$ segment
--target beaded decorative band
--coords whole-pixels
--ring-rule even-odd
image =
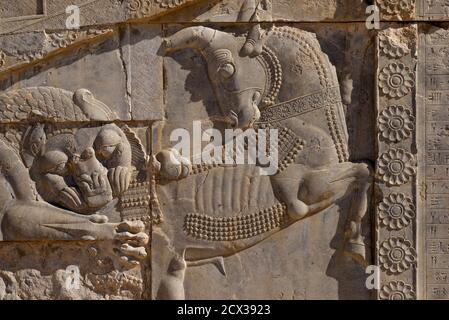
[[[184,231],[189,235],[197,239],[209,241],[231,241],[250,238],[254,237],[285,225],[288,221],[285,204],[278,203],[274,206],[249,215],[236,216],[232,217],[214,217],[206,215],[194,213],[188,214],[185,218]]]

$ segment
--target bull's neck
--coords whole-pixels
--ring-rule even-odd
[[[274,53],[268,46],[264,46],[263,50],[261,54],[257,56],[257,59],[264,69],[266,76],[266,81],[265,88],[261,104],[261,107],[268,107],[275,104],[282,84],[282,67],[280,62],[278,58]]]

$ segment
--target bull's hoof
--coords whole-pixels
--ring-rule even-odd
[[[363,241],[356,241],[348,240],[345,244],[344,250],[344,254],[352,259],[359,264],[365,268],[368,264],[366,260],[366,247]]]
[[[306,217],[309,212],[309,206],[308,206],[303,202],[299,200],[295,200],[288,203],[287,204],[287,213],[290,218],[294,221],[300,220]]]

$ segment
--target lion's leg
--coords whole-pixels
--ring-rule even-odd
[[[97,221],[94,219],[103,217],[98,215],[86,216],[78,214],[43,203],[35,201],[12,201],[5,210],[4,216],[1,225],[4,240],[16,241],[31,240],[69,240],[86,238],[86,240],[93,239],[112,239],[114,235],[115,225],[104,221]]]

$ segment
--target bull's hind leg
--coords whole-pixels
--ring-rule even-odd
[[[368,191],[371,185],[372,174],[368,165],[364,164],[356,164],[347,162],[334,165],[319,169],[308,169],[303,166],[294,164],[281,173],[272,178],[273,188],[279,201],[284,202],[287,206],[287,212],[290,218],[294,220],[298,220],[318,213],[328,208],[334,204],[339,200],[347,197],[351,197],[351,206],[345,236],[345,252],[357,261],[365,264],[365,248],[364,241],[361,230],[361,222],[367,211],[368,197]]]
[[[276,175],[271,178],[273,189],[278,200],[286,204],[288,216],[294,221],[297,221],[320,212],[334,205],[336,201],[344,196],[347,192],[348,186],[341,183],[330,183],[329,178],[331,175],[328,169],[314,170],[298,164],[292,164],[284,171]]]
[[[345,239],[345,253],[357,261],[362,264],[366,264],[366,250],[362,233],[362,221],[368,209],[369,193],[372,183],[372,171],[368,165],[363,163],[359,164],[354,164],[353,172],[356,179],[356,182],[351,201],[351,209],[348,223],[346,228]]]
[[[333,169],[330,182],[332,184],[343,185],[347,192],[345,196],[349,196],[351,200],[347,225],[345,231],[345,241],[344,252],[358,262],[362,264],[366,264],[366,249],[362,232],[362,221],[368,209],[368,193],[372,183],[372,171],[368,165],[363,163],[343,163]]]

